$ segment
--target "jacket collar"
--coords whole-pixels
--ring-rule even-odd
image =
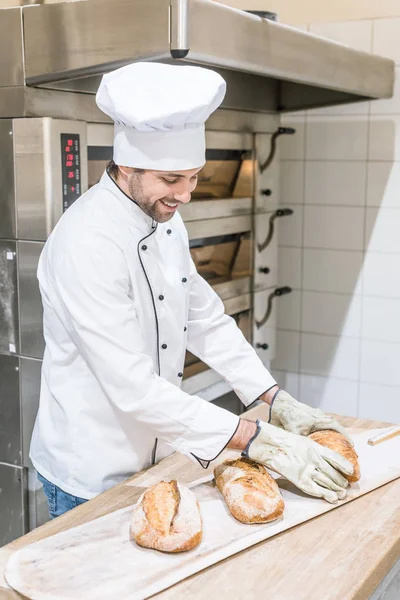
[[[154,220],[141,209],[139,205],[126,194],[121,189],[108,173],[106,169],[98,184],[101,188],[105,188],[118,198],[125,207],[134,217],[136,221],[147,225],[151,229],[156,228],[157,224]]]

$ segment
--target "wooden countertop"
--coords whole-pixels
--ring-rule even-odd
[[[351,502],[250,548],[199,573],[154,596],[163,600],[175,600],[186,597],[198,599],[215,596],[220,599],[251,598],[268,598],[278,600],[367,600],[400,556],[400,478]],[[0,549],[0,600],[21,600],[22,596],[8,588],[3,576],[5,564],[12,553],[23,546],[130,505],[135,502],[145,486],[164,477],[178,477],[180,481],[188,483],[204,476],[207,472],[184,456],[176,453],[146,471],[137,474],[85,504],[46,524]],[[388,423],[343,417],[338,417],[342,424],[353,429],[365,429],[383,427]],[[247,419],[266,418],[267,407],[263,405],[244,413]]]

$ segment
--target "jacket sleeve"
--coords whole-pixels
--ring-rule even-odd
[[[212,460],[221,452],[233,436],[239,424],[238,417],[196,396],[191,396],[156,374],[152,358],[146,353],[135,307],[134,297],[124,253],[113,240],[102,233],[92,232],[58,257],[53,254],[49,277],[52,285],[53,305],[57,315],[111,404],[128,436],[131,423],[142,424],[149,430],[149,434],[162,439],[175,450],[204,462]]]
[[[194,263],[191,258],[188,334],[188,350],[194,354],[216,371],[228,382],[244,404],[248,406],[267,390],[277,383],[265,367],[253,348],[247,341],[233,319],[225,313],[223,303],[208,283],[198,274]]]

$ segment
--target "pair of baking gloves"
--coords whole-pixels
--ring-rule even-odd
[[[306,436],[319,430],[334,430],[349,438],[339,423],[318,409],[314,409],[297,401],[283,390],[279,390],[275,396],[271,405],[269,423],[257,421],[257,432],[249,442],[243,454],[248,457],[262,464],[286,478],[305,493],[317,497],[323,498],[330,503],[334,503],[344,498],[349,484],[344,475],[353,475],[354,466],[339,454],[311,440]]]

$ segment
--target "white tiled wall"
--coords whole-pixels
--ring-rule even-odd
[[[400,65],[400,46],[399,41],[400,21],[400,17],[396,18],[378,19],[373,22],[373,40],[372,51],[376,54],[390,58],[396,62],[396,64]]]
[[[304,165],[305,189],[305,194],[307,198],[307,205],[347,206],[345,207],[364,206],[365,198],[367,165],[365,161],[316,161],[308,160]],[[375,195],[380,192],[384,184],[387,172],[383,170],[381,175],[382,181],[381,185]],[[303,163],[297,160],[297,168],[296,172],[301,170],[300,167]],[[286,175],[290,176],[295,169],[291,169]],[[371,163],[375,165],[382,165],[382,163]],[[400,171],[398,175],[400,185]],[[373,202],[373,196],[371,196],[371,202]],[[285,190],[281,190],[283,195]],[[392,185],[396,185],[395,181]]]
[[[395,93],[392,99],[332,107],[285,116],[282,122],[297,129],[296,136],[285,136],[281,148],[281,205],[294,209],[294,215],[279,220],[279,284],[293,287],[294,293],[279,300],[278,317],[277,356],[271,367],[279,383],[302,401],[332,412],[400,423],[400,18],[311,24],[308,31],[363,50],[390,57],[397,62]]]
[[[309,25],[309,31],[314,34],[323,37],[328,38],[339,43],[349,46],[362,51],[370,52],[371,48],[373,31],[373,20],[362,20],[358,21],[354,21],[348,21],[340,23],[313,23]]]

